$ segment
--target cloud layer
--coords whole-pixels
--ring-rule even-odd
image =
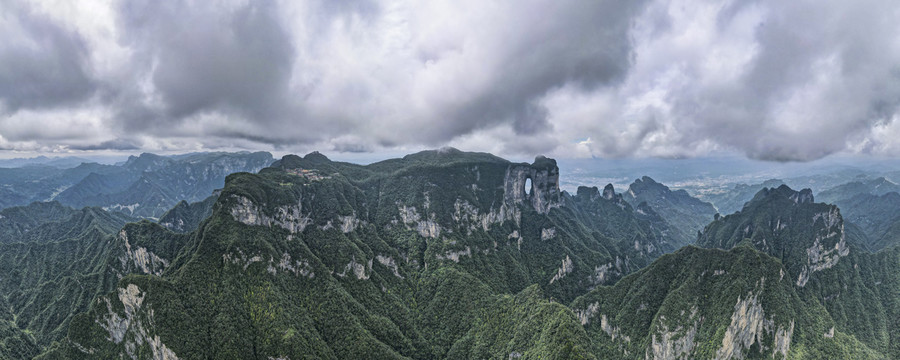
[[[229,148],[363,152],[448,145],[509,155],[549,154],[560,157],[685,157],[737,151],[753,158],[776,160],[810,160],[840,152],[900,155],[900,42],[900,3],[888,0],[832,1],[708,1],[704,0],[588,1],[249,1],[119,1],[109,0],[16,2],[0,2],[0,33],[7,35],[0,48],[0,149],[28,151],[114,150],[187,151]]]

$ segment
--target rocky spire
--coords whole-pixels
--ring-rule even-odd
[[[608,200],[612,200],[614,199],[616,194],[615,193],[614,188],[612,184],[607,184],[604,189],[603,192],[603,197]]]
[[[538,213],[545,214],[552,208],[560,205],[559,170],[555,160],[541,156],[537,156],[533,164],[512,164],[507,170],[504,183],[504,202],[508,206],[529,202]],[[531,179],[531,189],[525,189],[526,182]]]

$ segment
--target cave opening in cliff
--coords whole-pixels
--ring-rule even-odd
[[[532,179],[529,177],[525,179],[523,190],[525,194],[525,198],[530,198],[533,192],[533,188]]]

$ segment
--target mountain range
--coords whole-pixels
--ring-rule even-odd
[[[217,166],[227,161],[141,155],[120,166],[142,175],[134,180],[118,170],[83,178],[56,196],[61,201],[13,207],[0,211],[0,284],[6,294],[0,300],[0,358],[83,359],[105,358],[164,359],[436,358],[577,359],[900,358],[900,251],[891,235],[845,221],[840,205],[816,202],[813,192],[776,185],[738,187],[721,202],[707,202],[643,176],[619,194],[612,185],[578,187],[574,194],[559,190],[560,172],[555,160],[539,156],[532,163],[515,163],[487,154],[445,148],[364,165],[332,161],[322,154],[288,155],[257,171],[245,170],[225,175],[222,186],[201,181],[240,167]],[[110,188],[105,195],[62,201],[72,196]],[[122,199],[134,199],[135,210],[121,212]],[[723,214],[722,208],[740,202],[738,210]],[[847,196],[894,196],[867,192]]]
[[[181,200],[193,202],[202,200],[212,195],[213,191],[223,187],[225,176],[231,173],[244,171],[255,172],[273,162],[271,154],[266,152],[243,153],[200,153],[171,157],[146,153],[130,157],[122,165],[106,165],[95,163],[84,163],[72,168],[63,169],[47,166],[30,166],[18,168],[0,168],[0,209],[14,206],[25,205],[35,201],[57,201],[64,205],[77,208],[95,206],[143,218],[158,218]]]

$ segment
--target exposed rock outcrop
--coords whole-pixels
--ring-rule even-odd
[[[754,343],[759,344],[759,350],[762,354],[767,349],[772,349],[772,356],[779,352],[786,357],[790,349],[791,340],[794,329],[794,323],[792,319],[787,329],[781,326],[775,327],[774,319],[767,319],[762,305],[758,299],[760,294],[749,294],[745,299],[739,298],[734,308],[730,323],[722,340],[722,345],[716,353],[716,359],[744,358],[746,353]],[[767,338],[773,341],[770,345],[763,343]]]
[[[604,188],[602,196],[606,199],[608,200],[612,200],[615,198],[616,194],[614,190],[614,188],[612,184],[607,184]]]
[[[400,279],[404,278],[399,272],[399,268],[396,262],[391,256],[387,256],[377,255],[376,260],[382,265],[392,270],[393,274]]]
[[[347,264],[341,273],[334,274],[340,277],[346,277],[348,273],[352,273],[358,280],[365,280],[369,279],[370,275],[367,271],[371,273],[372,266],[372,262],[371,258],[366,264],[358,263],[355,258]]]
[[[178,360],[177,355],[161,341],[159,335],[151,335],[153,328],[153,309],[142,309],[144,305],[145,293],[141,291],[137,285],[129,284],[124,288],[118,288],[118,299],[124,307],[124,317],[114,310],[111,300],[106,297],[101,297],[97,301],[104,301],[107,306],[107,312],[102,319],[97,320],[101,327],[107,331],[109,335],[108,340],[117,344],[124,342],[126,353],[130,359],[137,359],[138,348],[146,344],[150,349],[152,359],[161,360]]]
[[[464,250],[449,251],[442,255],[436,255],[437,259],[442,260],[450,260],[457,263],[460,261],[460,257],[465,256],[471,256],[472,250],[470,246],[466,246]]]
[[[479,229],[486,231],[490,230],[491,226],[495,224],[499,224],[505,221],[513,221],[517,224],[520,224],[521,212],[515,207],[502,206],[498,209],[494,209],[485,213],[481,213],[477,207],[465,200],[457,199],[454,205],[454,212],[450,215],[458,227],[465,229],[469,233]]]
[[[807,259],[807,264],[801,271],[796,284],[801,287],[805,286],[808,281],[811,274],[815,272],[830,268],[837,264],[841,257],[849,255],[850,249],[845,238],[843,222],[840,215],[839,211],[835,206],[830,211],[817,214],[813,217],[813,222],[822,221],[825,226],[821,234],[817,234],[812,245],[806,249]]]
[[[574,270],[574,264],[571,259],[567,254],[565,258],[562,261],[561,267],[558,270],[556,275],[550,280],[550,284],[552,284],[556,281],[561,279],[567,274]]]
[[[440,234],[442,229],[435,219],[434,214],[427,218],[423,218],[417,211],[416,207],[412,206],[398,205],[398,211],[403,224],[407,226],[408,229],[412,229],[418,232],[421,236],[429,238],[437,238]]]
[[[645,357],[660,360],[689,359],[696,346],[695,339],[699,323],[703,320],[698,315],[698,307],[694,305],[684,322],[692,325],[689,328],[685,329],[680,325],[671,330],[666,322],[665,316],[660,316],[659,321],[659,334],[653,334],[651,338],[651,343]],[[686,313],[682,310],[682,314]]]
[[[504,204],[509,207],[525,203],[530,204],[538,213],[545,214],[552,208],[560,206],[559,171],[555,161],[539,155],[531,165],[519,164],[511,165],[506,171],[504,186]],[[532,185],[530,189],[525,189],[526,181],[530,179]]]
[[[809,204],[814,203],[814,198],[811,189],[807,188],[802,190],[790,196],[791,200],[798,204]]]
[[[312,221],[309,215],[302,215],[302,199],[299,199],[297,204],[292,206],[288,205],[277,207],[272,215],[268,215],[262,208],[249,199],[243,196],[233,195],[237,203],[231,210],[231,214],[235,220],[248,225],[273,226],[278,226],[287,230],[292,233],[298,233],[303,231]]]
[[[118,235],[118,239],[124,243],[125,248],[125,252],[119,259],[124,273],[129,273],[129,263],[133,264],[135,268],[140,270],[141,273],[160,276],[169,264],[169,262],[143,247],[137,246],[132,246],[129,241],[127,232],[123,228]]]
[[[556,235],[556,229],[554,228],[546,228],[541,230],[541,240],[545,241],[554,238]]]

